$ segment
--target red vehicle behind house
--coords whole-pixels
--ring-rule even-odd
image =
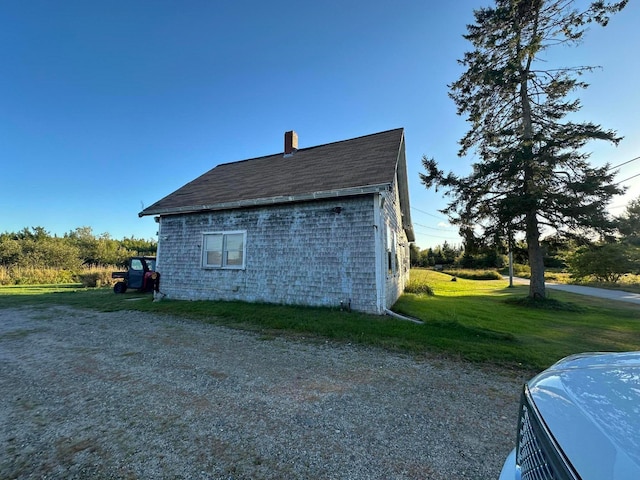
[[[132,288],[141,291],[158,291],[160,274],[155,271],[156,265],[156,257],[135,256],[129,260],[128,270],[123,272],[112,272],[112,278],[121,280],[115,284],[113,289],[115,293],[125,293],[128,288]]]

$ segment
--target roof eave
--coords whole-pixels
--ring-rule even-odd
[[[404,133],[403,133],[396,163],[396,178],[398,182],[399,195],[403,226],[409,242],[415,242],[415,235],[412,224],[410,206],[410,199],[408,185],[408,180],[405,147],[404,137]]]
[[[287,196],[281,196],[224,202],[214,204],[186,206],[163,208],[157,208],[149,207],[138,214],[139,217],[155,215],[172,215],[194,213],[205,211],[215,211],[264,206],[334,198],[355,196],[369,194],[387,190],[391,187],[390,183],[363,186],[332,190],[313,192]]]

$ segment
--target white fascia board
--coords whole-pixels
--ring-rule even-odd
[[[410,205],[410,199],[408,185],[408,180],[406,159],[404,137],[403,136],[396,166],[396,177],[398,184],[401,211],[402,215],[402,223],[409,242],[415,242],[415,237],[411,218]]]

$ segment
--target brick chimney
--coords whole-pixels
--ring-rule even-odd
[[[289,131],[285,132],[284,139],[284,155],[291,155],[297,151],[298,147],[298,137],[295,131]]]

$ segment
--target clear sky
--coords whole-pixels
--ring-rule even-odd
[[[300,2],[228,0],[206,1],[0,1],[0,231],[14,231],[38,225],[59,236],[82,225],[92,227],[95,234],[107,232],[117,239],[129,236],[155,239],[156,225],[151,217],[138,218],[138,212],[218,164],[282,152],[284,131],[296,130],[300,149],[404,126],[405,130],[412,214],[419,247],[423,248],[447,242],[459,244],[459,236],[438,210],[446,204],[440,193],[426,191],[419,181],[422,154],[435,157],[444,168],[467,174],[472,158],[457,158],[458,142],[468,126],[456,112],[447,87],[462,71],[456,62],[471,45],[462,38],[474,8],[492,5],[491,0],[421,1],[373,1],[337,0]],[[640,155],[640,122],[638,93],[640,2],[634,0],[604,28],[593,27],[581,47],[557,52],[564,65],[598,65],[604,67],[586,76],[591,88],[579,94],[584,106],[579,116],[617,131],[626,139],[618,146],[591,144],[593,164],[618,164]],[[640,176],[625,183],[631,187],[626,197],[614,199],[611,212],[619,214],[628,200],[640,196]],[[640,160],[620,168],[619,181],[640,173]]]

